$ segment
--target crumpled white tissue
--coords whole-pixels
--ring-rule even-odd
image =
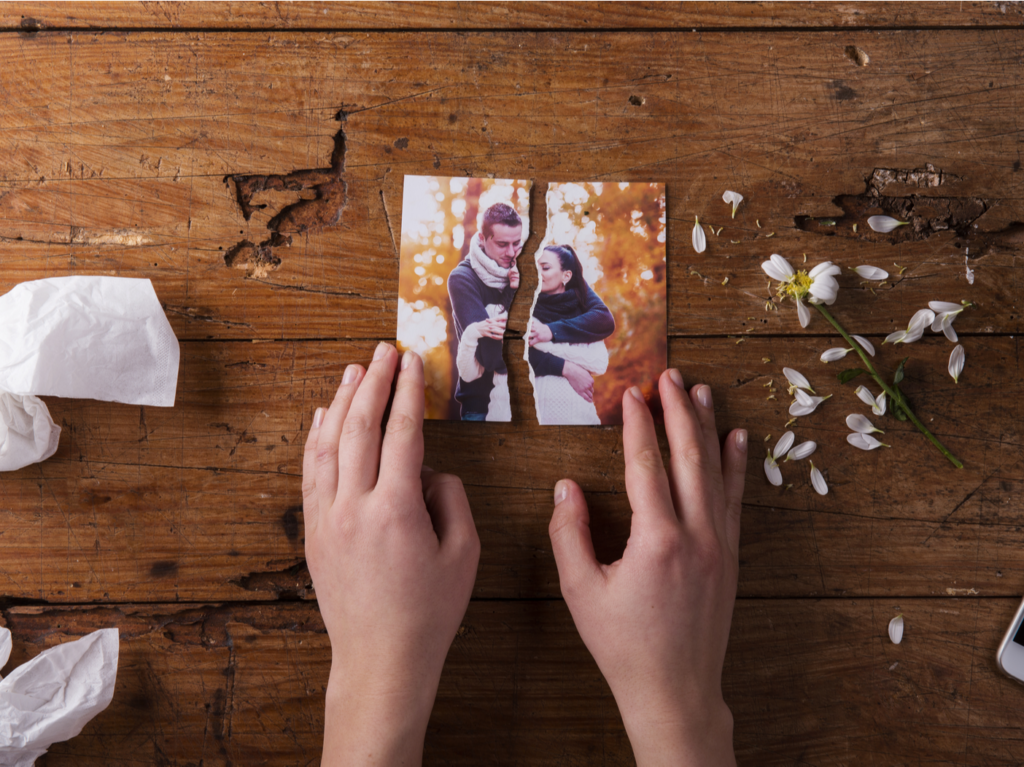
[[[173,406],[175,398],[179,360],[179,345],[149,280],[98,276],[72,276],[21,283],[0,298],[0,444],[0,471],[17,469],[48,458],[55,450],[60,429],[55,425],[39,395],[84,398],[154,406]]]
[[[119,656],[119,634],[117,629],[104,629],[44,651],[0,680],[0,767],[30,767],[52,744],[74,738],[89,721],[108,706],[113,696]],[[0,670],[5,665],[11,651],[11,632],[0,627]]]

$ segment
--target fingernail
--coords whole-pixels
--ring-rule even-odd
[[[556,506],[566,499],[568,492],[568,484],[563,480],[561,480],[556,483],[554,490],[554,502]]]
[[[679,370],[674,368],[669,370],[669,376],[671,380],[675,385],[681,389],[683,388],[683,378]]]
[[[355,365],[348,365],[345,370],[341,384],[345,385],[353,383],[359,374],[359,368]]]
[[[388,352],[390,345],[384,342],[380,342],[376,348],[373,357],[373,361],[378,361],[384,357]]]
[[[713,406],[711,390],[709,386],[703,385],[698,392],[698,398],[702,406],[710,410]]]
[[[312,426],[314,428],[319,428],[322,424],[325,412],[324,408],[320,407],[315,410]]]
[[[407,350],[403,355],[401,363],[401,370],[405,370],[411,363],[414,357],[417,356],[415,352],[411,350]]]
[[[421,472],[428,472],[433,473],[434,471],[431,467],[426,465],[427,464],[423,464],[421,467]]]
[[[638,387],[634,386],[629,389],[629,393],[641,403],[645,403],[644,397],[641,391]]]
[[[747,444],[748,434],[745,429],[741,429],[736,432],[735,440],[735,444],[738,450],[744,453],[747,449]]]

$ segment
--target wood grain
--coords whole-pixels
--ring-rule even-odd
[[[723,682],[724,695],[735,716],[735,742],[739,764],[794,765],[900,764],[923,753],[933,762],[983,767],[1016,765],[1022,743],[1018,685],[995,671],[994,650],[1018,602],[1011,599],[899,599],[863,600],[741,600],[737,602]],[[11,668],[53,645],[100,627],[119,627],[121,634],[120,668],[113,703],[73,741],[54,746],[45,764],[86,766],[126,762],[153,764],[318,764],[324,687],[330,663],[330,645],[314,605],[286,603],[271,605],[122,605],[110,608],[8,608],[2,615],[15,636]],[[472,603],[448,657],[427,735],[424,764],[629,765],[633,759],[613,698],[560,601]],[[889,643],[886,624],[898,611],[905,615],[906,631],[901,646]]]

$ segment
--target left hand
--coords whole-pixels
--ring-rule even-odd
[[[332,666],[328,685],[323,765],[350,764],[356,754],[371,754],[384,763],[420,763],[423,741],[445,657],[468,606],[481,549],[466,496],[458,477],[435,473],[423,467],[424,374],[422,360],[408,351],[402,361],[390,417],[382,440],[381,424],[399,356],[393,346],[380,343],[368,370],[351,364],[327,413],[318,410],[308,437],[303,462],[303,490],[306,557],[332,648]]]
[[[509,285],[511,289],[516,290],[519,288],[520,282],[520,274],[518,269],[514,264],[509,272]]]
[[[547,325],[541,323],[536,320],[532,320],[531,322],[528,342],[530,346],[534,346],[539,343],[550,341],[553,339],[553,334]]]

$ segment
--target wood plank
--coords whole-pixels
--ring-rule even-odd
[[[735,717],[735,743],[739,764],[790,765],[799,762],[821,765],[904,763],[910,753],[915,763],[1014,766],[1022,746],[1019,686],[996,671],[993,652],[1018,602],[1013,599],[903,599],[895,600],[740,600],[736,606],[722,689]],[[74,740],[54,747],[45,763],[86,767],[117,762],[284,765],[318,763],[323,723],[322,700],[330,664],[330,646],[315,605],[120,605],[108,608],[10,607],[2,614],[15,639],[11,668],[55,644],[102,627],[118,627],[122,633],[120,667],[113,703]],[[448,658],[427,736],[424,764],[631,764],[631,752],[610,692],[577,634],[563,602],[472,602]],[[903,612],[907,629],[902,645],[891,645],[885,632],[889,618]]]
[[[382,33],[343,35],[42,32],[34,36],[0,35],[0,85],[8,95],[0,114],[0,292],[24,280],[82,272],[152,278],[180,338],[393,338],[402,174],[531,176],[541,182],[579,178],[664,180],[669,191],[669,328],[674,335],[741,334],[757,316],[757,333],[821,333],[820,322],[800,331],[791,306],[765,313],[766,281],[758,265],[773,251],[812,264],[826,257],[845,267],[874,262],[901,276],[873,296],[852,277],[835,311],[867,333],[888,333],[928,300],[977,298],[982,309],[962,319],[965,331],[1021,333],[1019,248],[1024,210],[1021,175],[1014,159],[1020,133],[1014,120],[1020,85],[1013,32],[854,32],[838,34],[670,33]],[[314,188],[256,196],[269,205],[244,220],[229,176],[329,169],[339,129],[343,131],[345,197],[339,225],[291,233],[292,246],[275,248],[282,266],[261,280],[224,265],[224,255],[243,239],[256,244],[269,236],[268,221]],[[869,232],[863,220],[873,212],[905,210],[911,204],[915,225],[886,236]],[[724,230],[700,257],[692,252],[689,235],[694,215]],[[528,268],[511,327],[522,331],[535,278]],[[747,197],[735,222],[720,198],[725,187],[736,187]],[[528,255],[542,235],[544,184],[539,183]],[[851,41],[871,52],[873,64],[859,68],[842,54]],[[964,254],[969,250],[977,278],[972,288],[964,280]],[[366,61],[389,62],[385,69],[364,67]]]
[[[827,340],[811,345],[804,339],[675,339],[670,346],[670,364],[681,366],[688,382],[705,381],[713,387],[719,428],[748,427],[752,446],[747,472],[740,593],[746,596],[943,595],[950,589],[1005,596],[1018,593],[1024,562],[1019,540],[1023,478],[1019,339],[965,337],[969,363],[961,384],[954,385],[944,370],[950,344],[941,336],[880,357],[890,371],[898,354],[911,354],[904,389],[925,420],[967,466],[954,472],[922,436],[891,418],[875,419],[894,448],[864,454],[846,444],[845,414],[865,411],[851,390],[829,382],[836,369],[816,361]],[[373,344],[358,342],[184,343],[178,404],[172,410],[49,398],[52,415],[65,428],[54,459],[1,477],[0,540],[6,542],[0,594],[56,602],[213,600],[312,597],[303,563],[300,480],[302,447],[314,408],[330,401],[346,363],[369,360]],[[624,491],[620,428],[537,427],[520,342],[509,342],[514,409],[525,420],[518,424],[427,423],[425,460],[437,470],[457,473],[467,485],[484,549],[476,593],[478,597],[527,598],[558,596],[557,578],[547,539],[551,487],[563,476],[575,477],[590,497],[599,551],[607,562],[617,557],[628,535],[629,507]],[[764,436],[773,446],[789,417],[780,368],[787,364],[805,372],[821,394],[834,395],[817,412],[793,426],[800,440],[812,439],[820,445],[813,459],[825,472],[831,492],[823,499],[810,488],[807,462],[782,467],[789,489],[769,486],[762,469]],[[774,401],[765,385],[774,380]]]

